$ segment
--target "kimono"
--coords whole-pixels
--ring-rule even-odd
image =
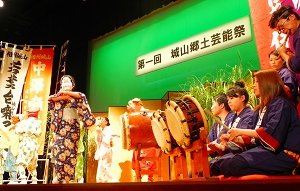
[[[259,126],[255,130],[259,137],[259,139],[250,138],[246,136],[242,136],[245,144],[251,145],[255,147],[239,154],[235,156],[241,156],[240,159],[245,160],[248,164],[248,168],[237,167],[238,173],[231,174],[231,176],[242,176],[251,174],[251,168],[262,173],[260,174],[273,175],[292,174],[293,169],[294,169],[298,163],[285,153],[284,150],[292,151],[296,153],[300,153],[300,121],[295,108],[288,100],[282,97],[275,97],[267,107],[264,115]],[[259,122],[259,111],[256,111],[253,116],[253,127]],[[221,171],[224,172],[231,171],[230,166],[225,165],[221,165]]]
[[[16,156],[14,156],[11,150],[11,147],[9,147],[8,150],[6,157],[6,159],[4,165],[4,171],[8,172],[9,173],[10,181],[13,182],[17,182],[17,170],[15,166],[16,162]]]
[[[220,125],[216,122],[215,122],[212,127],[209,133],[208,138],[211,141],[209,142],[217,141],[215,142],[220,143],[220,137],[223,133],[227,133],[227,130],[225,128],[221,127],[221,130],[218,131],[218,129]],[[231,122],[234,115],[234,113],[230,111],[227,115],[223,123],[228,126]]]
[[[231,124],[230,123],[230,128],[251,129],[253,129],[254,128],[250,125],[249,124],[251,121],[253,113],[253,110],[248,106],[247,105],[238,116],[236,114],[233,118],[233,120]],[[236,144],[235,143],[230,141],[231,142],[227,142],[227,145],[231,153],[234,153],[241,152],[247,149],[243,146]]]
[[[284,67],[280,69],[279,73],[285,86],[287,86],[289,89],[291,91],[286,93],[290,96],[288,96],[292,103],[296,105],[297,104],[298,88],[298,81],[294,73],[287,68],[285,67]]]
[[[249,120],[250,122],[253,114],[253,109],[252,111],[251,107],[247,106],[248,107],[245,107],[239,115],[235,114],[229,126],[231,128],[240,128],[244,129],[248,128],[246,129],[252,128],[248,126],[249,122]]]
[[[102,127],[97,127],[100,131],[97,136],[96,138],[97,148],[95,155],[95,160],[98,160],[98,164],[96,176],[96,182],[115,182],[111,171],[112,157],[112,148],[110,145],[110,141],[112,140],[112,136],[113,134],[110,126],[106,126],[102,131]]]
[[[37,140],[41,135],[41,121],[34,117],[30,117],[27,119],[23,120],[16,124],[16,126],[15,133],[21,136],[21,140],[19,144],[19,150],[16,161],[16,166],[22,166],[26,167],[29,173],[30,174],[31,174],[33,178],[36,178],[37,174],[36,170],[38,157],[38,150],[39,146]],[[20,169],[18,172],[21,178],[25,178],[25,172],[22,168],[21,172]]]
[[[5,162],[4,165],[4,171],[9,173],[9,178],[10,182],[7,184],[13,184],[18,183],[17,178],[16,160],[18,155],[19,149],[19,145],[20,135],[18,135],[15,133],[15,129],[12,129],[7,132],[9,138],[9,142],[7,139],[8,145],[8,149]],[[12,116],[12,122],[11,127],[12,127],[20,121],[18,120],[23,120],[24,116],[23,114],[19,115]]]
[[[295,55],[296,56],[291,57],[289,61],[288,62],[290,63],[288,63],[291,69],[295,72],[299,73],[300,71],[300,63],[299,65],[300,61],[300,30],[299,26],[296,32],[293,36],[293,45],[295,52],[294,51]]]
[[[9,135],[5,127],[0,127],[0,184],[3,184],[3,177],[5,170],[5,164],[7,160],[6,159],[7,155],[7,151],[6,149],[9,144],[10,140],[9,139]]]
[[[232,118],[232,121],[228,124],[230,124],[229,127],[232,128],[253,129],[251,128],[254,128],[250,125],[252,121],[253,111],[251,108],[252,107],[246,106],[239,115],[235,114]],[[232,152],[232,150],[225,150],[225,152],[226,154],[222,156],[217,159],[213,160],[210,161],[210,168],[212,175],[220,175],[220,167],[219,167],[221,163],[224,159],[230,158],[234,155]]]
[[[212,127],[209,133],[208,138],[210,141],[211,142],[215,142],[219,144],[220,144],[220,136],[225,133],[227,133],[227,131],[224,127],[220,127],[220,125],[216,122],[215,122]],[[234,114],[231,110],[227,115],[223,123],[228,126],[232,122],[234,115]],[[215,152],[211,154],[210,155],[211,158],[215,158],[215,157],[219,156],[219,153],[217,152]],[[218,131],[218,128],[222,128],[220,129]]]
[[[81,98],[75,98],[68,100],[62,100],[55,102],[50,99],[48,102],[48,107],[51,113],[53,118],[51,124],[51,128],[53,129],[56,136],[56,140],[54,144],[55,168],[58,182],[74,180],[75,176],[75,170],[77,162],[78,143],[80,138],[80,121],[82,121],[83,126],[87,128],[93,125],[96,120],[91,111],[86,98],[85,94],[78,92]],[[57,97],[56,94],[51,97]]]

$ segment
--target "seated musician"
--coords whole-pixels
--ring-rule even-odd
[[[285,60],[281,57],[277,50],[273,50],[269,55],[269,60],[271,67],[279,73],[284,84],[287,95],[289,100],[295,105],[297,105],[298,101],[297,102],[298,92],[298,81],[296,76],[294,72],[293,72],[287,68]]]
[[[244,82],[236,82],[234,87],[231,88],[227,90],[226,95],[228,100],[228,104],[232,111],[235,113],[229,125],[230,128],[247,128],[248,126],[249,120],[250,122],[253,114],[253,111],[250,106],[247,106],[249,98],[249,94],[245,88]],[[239,147],[239,145],[228,142],[229,136],[231,136],[227,133],[225,133],[220,136],[220,140],[222,147],[222,151],[227,152],[224,150],[229,150],[230,152],[227,151],[228,153],[219,158],[215,160],[211,160],[210,163],[210,170],[212,175],[220,175],[219,168],[221,161],[237,152],[241,152],[245,149],[243,147]]]
[[[217,95],[213,98],[213,103],[211,109],[213,115],[219,117],[222,123],[223,123],[228,126],[230,122],[231,122],[234,115],[234,114],[231,110],[228,104],[228,100],[227,99],[226,94],[222,93]],[[210,154],[211,158],[214,158],[224,154],[223,147],[224,147],[221,143],[220,136],[225,133],[227,133],[227,129],[225,128],[217,122],[215,122],[212,127],[209,133],[208,138],[210,142],[207,146],[208,146],[208,153]]]
[[[251,146],[252,148],[241,153],[238,153],[222,160],[219,166],[219,173],[227,177],[233,176],[236,177],[254,174],[269,175],[283,175],[292,174],[293,170],[297,167],[298,163],[292,156],[289,156],[289,152],[296,153],[300,153],[300,120],[298,116],[297,111],[293,105],[287,98],[283,82],[279,74],[275,70],[271,69],[272,70],[262,70],[254,74],[255,77],[254,90],[255,95],[260,98],[260,103],[255,109],[251,122],[249,124],[255,129],[240,129],[234,128],[229,130],[228,132],[230,136],[229,140],[241,145],[245,145],[247,147]]]

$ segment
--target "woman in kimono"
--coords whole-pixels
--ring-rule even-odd
[[[8,184],[18,184],[17,173],[16,165],[16,161],[18,154],[19,150],[20,136],[15,133],[15,130],[16,124],[23,120],[25,116],[22,114],[16,114],[11,117],[11,125],[8,132],[7,131],[8,137],[9,145],[4,166],[4,171],[9,173],[9,180],[10,180]],[[35,182],[36,181],[32,182],[35,183]]]
[[[19,175],[19,179],[21,180],[20,184],[27,184],[27,178],[25,169],[27,169],[29,175],[27,176],[32,176],[32,184],[37,184],[37,173],[36,169],[38,165],[37,163],[38,159],[38,150],[39,146],[37,140],[41,135],[41,122],[38,117],[39,108],[32,108],[27,111],[28,118],[21,121],[17,123],[15,129],[15,133],[21,137],[19,145],[19,149],[16,161],[16,165],[17,171]]]
[[[3,178],[5,167],[5,157],[7,154],[4,148],[3,149],[3,145],[2,140],[4,136],[8,138],[8,135],[6,131],[3,126],[2,128],[0,125],[0,184],[3,184]]]
[[[113,132],[110,126],[109,119],[106,117],[102,118],[102,116],[97,122],[99,121],[99,125],[98,123],[96,127],[97,136],[94,138],[96,138],[97,148],[95,155],[95,159],[98,160],[98,164],[96,176],[96,181],[97,183],[106,182],[116,182],[116,181],[113,177],[111,170],[112,158],[112,146],[111,144],[113,136]]]
[[[88,102],[84,93],[78,92],[74,92],[73,89],[75,85],[75,82],[72,76],[68,75],[63,75],[60,81],[61,87],[60,91],[56,94],[50,96],[48,100],[48,106],[53,118],[51,123],[51,127],[56,135],[56,140],[54,144],[55,166],[56,176],[53,180],[53,183],[68,183],[75,178],[75,169],[77,161],[76,160],[78,149],[78,144],[80,137],[80,121],[82,121],[83,125],[87,129],[95,123],[95,118],[91,112]]]
[[[245,128],[249,121],[253,113],[253,111],[251,107],[247,105],[249,100],[249,95],[246,89],[245,90],[245,85],[243,81],[235,82],[235,86],[227,90],[226,95],[228,100],[228,104],[231,109],[235,114],[232,121],[229,126],[232,128]]]
[[[260,98],[260,104],[256,107],[254,115],[251,123],[255,129],[232,129],[227,132],[231,135],[229,139],[240,144],[248,145],[252,147],[251,149],[235,155],[230,158],[223,160],[220,166],[221,173],[226,177],[234,176],[236,177],[253,174],[274,175],[292,174],[293,169],[297,166],[297,161],[293,160],[289,155],[285,153],[285,150],[291,151],[295,153],[300,153],[300,121],[295,108],[287,99],[287,97],[283,83],[279,74],[274,70],[263,70],[253,74],[255,75],[254,92],[256,96]]]
[[[236,82],[234,87],[231,88],[227,90],[226,95],[228,100],[228,104],[231,109],[235,114],[232,118],[232,121],[228,124],[229,128],[249,128],[248,124],[251,120],[253,113],[253,111],[250,106],[247,105],[249,100],[249,95],[246,89],[245,88],[244,82],[240,81],[242,82]],[[237,144],[235,144],[232,142],[228,142],[229,138],[230,135],[227,133],[223,133],[220,137],[222,149],[223,152],[228,153],[224,155],[215,160],[210,161],[210,166],[211,174],[214,175],[220,175],[220,165],[223,160],[228,157],[231,157],[234,153],[241,152],[246,148],[241,147]]]
[[[298,81],[295,74],[287,68],[286,63],[279,54],[277,50],[273,50],[269,55],[269,59],[271,67],[279,73],[284,84],[285,89],[288,97],[294,105],[297,105],[298,89]]]

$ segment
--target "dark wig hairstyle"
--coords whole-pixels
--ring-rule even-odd
[[[110,126],[110,123],[108,118],[106,117],[104,117],[105,121],[107,122],[107,126]]]
[[[70,79],[73,86],[74,88],[75,86],[75,82],[74,78],[70,75],[63,75],[60,80],[60,84],[61,84],[63,79],[66,77],[68,77]]]

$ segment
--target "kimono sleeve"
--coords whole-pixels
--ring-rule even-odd
[[[298,82],[296,77],[294,73],[293,73],[289,70],[287,68],[283,68],[279,73],[282,78],[282,79],[284,83],[289,89],[292,97],[295,99],[295,95],[296,97],[298,93]]]
[[[253,112],[254,111],[250,110],[248,112],[243,114],[242,118],[239,123],[238,122],[237,128],[246,129],[251,129],[254,127],[250,125],[252,124],[251,121],[252,123]]]
[[[50,111],[54,110],[55,104],[55,102],[51,99],[49,98],[57,97],[57,94],[52,94],[54,95],[49,96],[48,103],[48,108]]]
[[[113,132],[110,126],[107,126],[104,131],[104,135],[102,141],[103,142],[107,145],[109,146],[110,144],[110,140],[111,142]]]
[[[215,122],[212,127],[208,135],[208,138],[210,141],[211,142],[217,139],[216,134],[217,134],[216,129],[218,125],[216,122]]]
[[[95,124],[96,120],[90,109],[90,107],[86,98],[85,94],[81,93],[78,94],[82,97],[79,99],[77,99],[77,104],[79,117],[83,123],[83,125],[86,129],[87,128]]]
[[[31,130],[33,132],[30,132],[38,137],[41,136],[41,121],[39,120],[35,120],[33,124],[33,126]]]
[[[17,123],[15,129],[15,133],[19,135],[22,135],[24,132],[24,125],[25,125],[24,121],[21,121]]]
[[[300,33],[299,28],[293,37],[293,44],[295,51],[295,56],[291,57],[289,61],[289,64],[291,68],[294,72],[300,72],[300,63],[299,65],[300,61]]]
[[[290,103],[286,100],[283,98],[277,99],[279,98],[274,98],[267,108],[267,110],[265,114],[260,128],[256,129],[256,131],[259,137],[260,141],[265,148],[272,151],[276,151],[281,144],[285,141],[288,131],[291,119]]]

